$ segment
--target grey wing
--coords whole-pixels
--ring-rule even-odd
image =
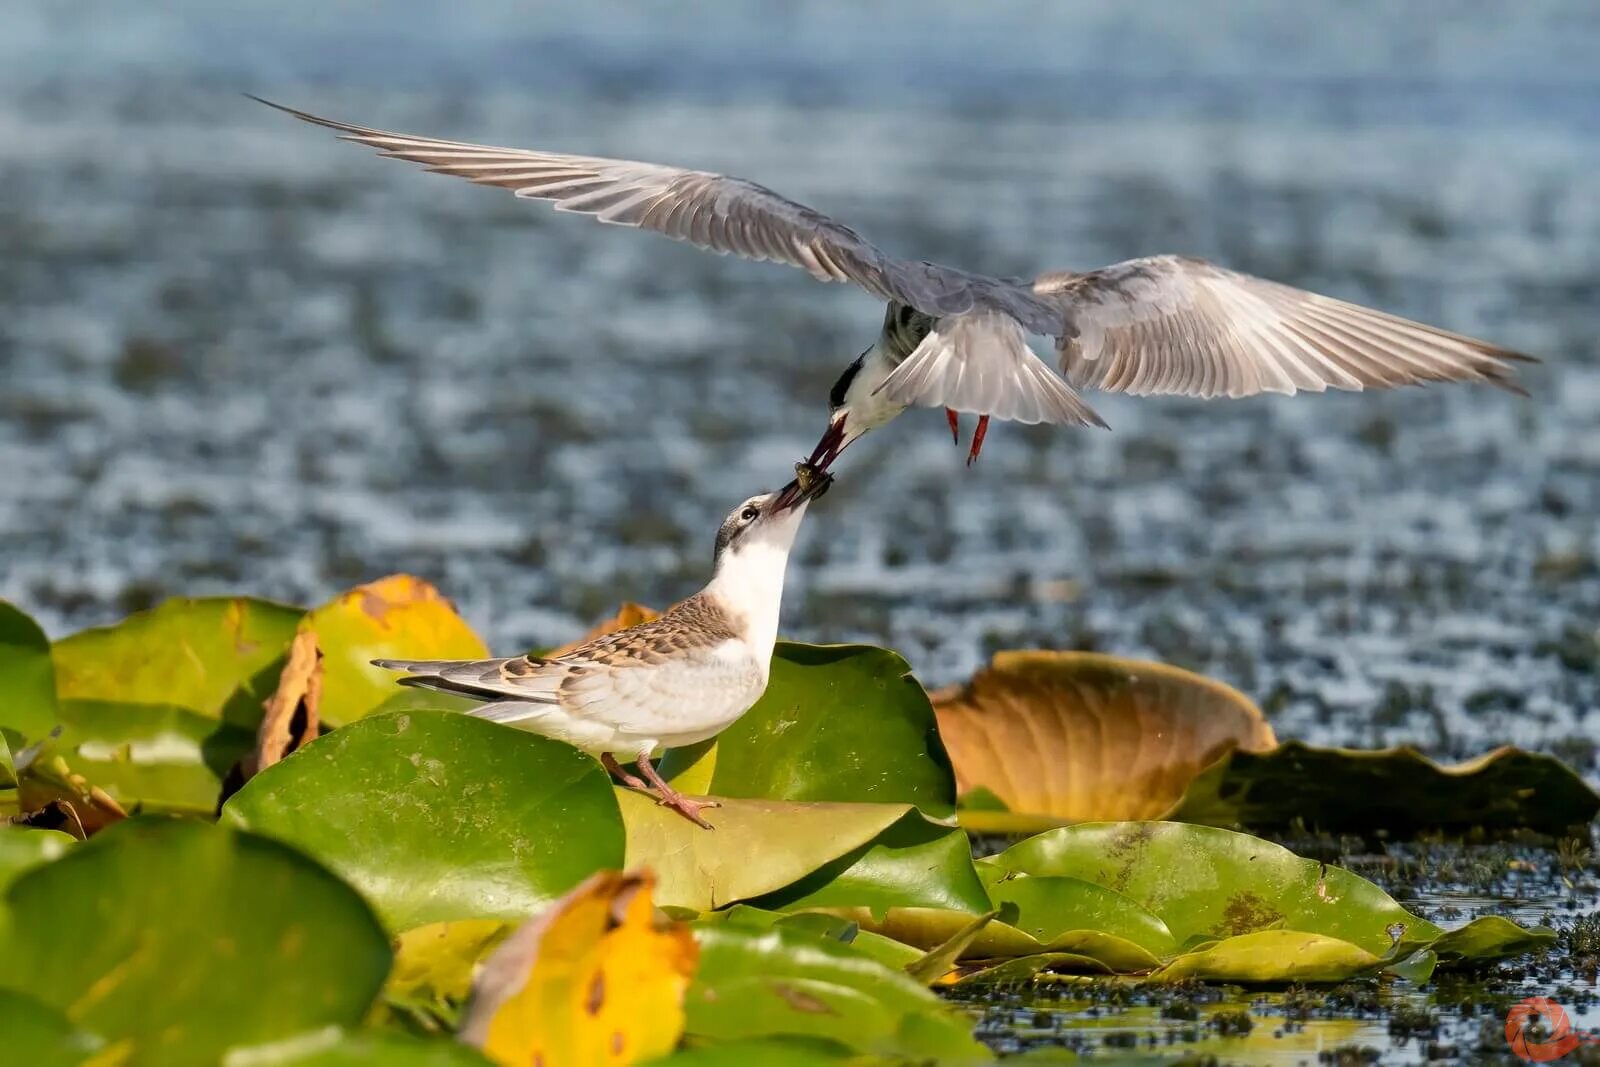
[[[1139,395],[1178,394],[1196,397],[1241,397],[1266,392],[1292,394],[1300,390],[1384,388],[1435,381],[1480,381],[1522,393],[1511,377],[1513,363],[1531,358],[1493,345],[1347,302],[1224,269],[1199,259],[1164,256],[1131,260],[1091,272],[1047,274],[1035,281],[1034,292],[1059,304],[1067,328],[1057,343],[1063,371],[1074,384]]]
[[[1059,313],[1023,286],[932,264],[899,260],[886,255],[847,226],[751,181],[712,173],[641,162],[473,144],[406,135],[335,121],[251,97],[308,122],[341,132],[347,139],[376,149],[384,156],[421,164],[428,170],[510,190],[518,197],[551,201],[558,210],[587,214],[602,222],[650,230],[715,252],[800,267],[822,282],[848,281],[881,298],[908,304],[931,315],[960,314],[980,304],[1009,312],[1032,331],[1052,335],[1059,324]]]
[[[529,655],[474,661],[446,661],[374,660],[372,664],[386,669],[408,672],[399,682],[403,684],[466,696],[486,701],[513,700],[546,703],[556,703],[565,671],[561,661],[546,661]]]

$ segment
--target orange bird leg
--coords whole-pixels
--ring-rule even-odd
[[[945,411],[949,427],[952,434],[953,443],[959,445],[959,415],[952,409],[946,408]]]
[[[967,459],[967,466],[971,465],[977,460],[983,444],[990,419],[990,415],[981,415],[978,421]]]
[[[654,794],[649,785],[637,776],[630,773],[620,766],[611,753],[601,753],[600,762],[606,771],[629,787],[642,792]]]
[[[635,764],[654,787],[658,804],[677,812],[704,829],[714,829],[699,813],[703,809],[721,807],[720,803],[709,799],[697,801],[692,800],[678,792],[661,777],[646,755],[641,755]]]

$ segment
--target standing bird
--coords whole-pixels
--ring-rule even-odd
[[[656,619],[596,638],[565,654],[548,658],[531,655],[475,661],[374,660],[377,666],[409,673],[399,682],[486,701],[468,714],[561,740],[598,757],[605,769],[630,787],[653,793],[659,802],[710,830],[700,811],[716,802],[691,800],[674,790],[657,772],[649,759],[656,750],[693,744],[719,734],[752,707],[766,689],[776,635],[787,558],[809,501],[827,490],[832,477],[824,474],[780,492],[749,498],[725,518],[716,537],[713,579],[699,592],[676,604]],[[624,770],[614,754],[635,762],[644,780]]]
[[[799,266],[821,281],[850,281],[888,303],[880,338],[848,367],[832,388],[829,427],[808,462],[824,471],[851,442],[912,406],[942,407],[959,444],[958,412],[979,416],[967,462],[977,459],[990,419],[1107,426],[1072,387],[1087,386],[1137,395],[1176,394],[1202,398],[1341,389],[1385,388],[1435,381],[1483,381],[1518,393],[1509,364],[1530,358],[1487,343],[1364,307],[1225,269],[1199,259],[1169,255],[1140,258],[1083,273],[1053,272],[1031,280],[1004,280],[941,265],[893,258],[830,217],[745,179],[655,164],[437,140],[342,123],[253,98],[427,170],[498,187],[609,223],[658,232],[718,253]],[[1029,348],[1029,335],[1051,337],[1067,384]]]

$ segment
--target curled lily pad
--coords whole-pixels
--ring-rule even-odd
[[[959,958],[964,961],[1018,958],[1045,953],[1069,953],[1095,960],[1098,969],[1116,973],[1144,973],[1159,967],[1163,961],[1151,951],[1118,934],[1086,928],[1064,929],[1047,942],[1003,920],[1006,915],[1016,918],[1018,913],[1001,909],[1001,917],[989,922],[974,936]],[[892,908],[880,918],[865,908],[830,909],[830,913],[851,919],[865,929],[930,951],[952,938],[971,921],[972,915],[940,909],[918,908]]]
[[[37,740],[47,735],[56,723],[56,686],[49,641],[42,630],[33,619],[8,602],[0,601],[0,726],[16,731],[29,740]]]
[[[411,575],[392,575],[350,590],[307,614],[301,626],[315,633],[324,657],[320,713],[325,722],[336,727],[372,713],[398,692],[394,672],[373,666],[370,661],[379,658],[470,659],[488,657],[488,649],[436,587]]]
[[[77,1028],[121,1049],[121,1063],[216,1063],[230,1047],[278,1040],[291,1033],[359,1023],[391,965],[388,941],[369,908],[353,890],[315,862],[269,839],[200,823],[147,817],[121,822],[55,861],[24,873],[6,890],[5,904],[11,919],[0,945],[0,986],[27,994],[65,1013]]]
[[[1180,945],[1269,929],[1286,929],[1343,939],[1377,956],[1388,952],[1397,940],[1430,941],[1442,931],[1404,909],[1377,886],[1349,872],[1297,856],[1278,845],[1228,830],[1176,823],[1134,822],[1088,824],[1048,831],[1012,847],[992,860],[996,866],[1028,874],[1079,878],[1120,892],[1161,918]]]
[[[812,645],[778,642],[768,688],[754,707],[716,739],[714,756],[700,749],[670,754],[663,767],[679,787],[718,796],[806,801],[912,803],[928,813],[941,816],[953,810],[954,783],[928,698],[902,657],[885,649],[855,645]],[[694,763],[700,775],[694,782],[676,777]]]
[[[1325,935],[1294,930],[1267,929],[1226,938],[1179,956],[1152,977],[1162,981],[1197,979],[1243,983],[1320,982],[1342,981],[1361,973],[1377,970],[1382,965],[1379,957],[1347,941]]]
[[[1577,773],[1553,757],[1502,747],[1460,764],[1443,766],[1407,746],[1373,751],[1315,747],[1292,740],[1268,751],[1230,753],[1196,777],[1170,816],[1177,821],[1282,829],[1295,819],[1326,831],[1414,833],[1425,830],[1508,830],[1526,827],[1554,835],[1589,823],[1600,811],[1600,797]]]
[[[1480,917],[1459,928],[1445,932],[1427,946],[1434,955],[1444,960],[1485,960],[1515,955],[1554,945],[1557,936],[1555,931],[1547,927],[1524,928],[1502,916]]]
[[[325,735],[250,780],[223,808],[224,821],[276,837],[320,859],[367,895],[393,931],[435,922],[474,918],[521,919],[540,910],[596,870],[622,866],[624,832],[610,781],[597,762],[562,743],[478,719],[444,712],[414,711],[370,717]]]
[[[1076,820],[1152,818],[1167,812],[1198,773],[1228,751],[1270,749],[1275,737],[1258,708],[1239,692],[1214,680],[1163,664],[1081,652],[1001,652],[967,683],[933,694],[940,732],[951,759],[961,794],[984,790],[1012,813]],[[1032,820],[1006,818],[1003,813],[975,812],[963,823],[983,830],[1027,829]]]

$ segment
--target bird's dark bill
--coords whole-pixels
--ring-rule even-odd
[[[804,464],[820,472],[824,472],[843,450],[845,431],[844,420],[840,419],[830,423],[829,427],[818,443],[812,454]]]

